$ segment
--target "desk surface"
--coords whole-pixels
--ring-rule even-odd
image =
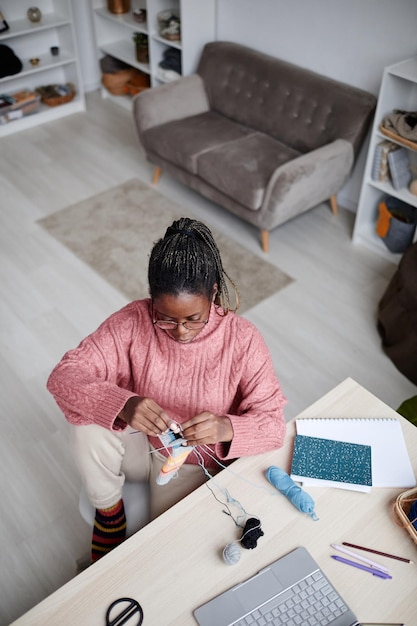
[[[272,561],[299,546],[304,546],[308,549],[360,620],[364,622],[402,622],[410,626],[416,623],[417,572],[417,547],[408,533],[397,525],[392,514],[392,502],[404,489],[373,489],[370,494],[329,488],[310,488],[309,492],[315,500],[319,522],[300,512],[265,480],[264,472],[271,465],[277,465],[289,472],[295,425],[294,420],[289,423],[285,444],[281,450],[237,460],[230,469],[222,471],[214,480],[213,490],[222,501],[223,495],[217,486],[228,489],[232,497],[238,500],[249,514],[260,517],[264,534],[253,551],[242,549],[240,562],[230,567],[222,560],[222,550],[226,544],[240,537],[241,533],[205,484],[126,541],[115,550],[79,575],[14,622],[14,626],[21,625],[65,626],[71,624],[90,626],[104,626],[106,609],[113,600],[125,596],[138,599],[144,610],[144,626],[195,626],[192,610],[217,594],[252,575]],[[351,379],[347,379],[303,412],[298,417],[399,417],[394,411]],[[412,559],[416,564],[408,564],[388,558],[374,557],[392,570],[393,580],[384,580],[332,560],[330,543],[338,543],[348,541]],[[410,460],[417,474],[417,429],[400,416]]]

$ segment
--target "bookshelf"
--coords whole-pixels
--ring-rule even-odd
[[[23,63],[23,69],[17,74],[0,78],[0,93],[9,94],[25,89],[33,90],[43,85],[72,82],[76,89],[76,96],[70,102],[54,107],[41,105],[39,111],[12,121],[0,126],[0,137],[69,115],[73,113],[85,110],[85,101],[79,63],[72,11],[71,0],[38,0],[36,6],[41,9],[42,15],[41,21],[37,23],[30,22],[26,14],[29,4],[8,0],[1,0],[1,10],[10,28],[0,34],[0,43],[9,46]],[[50,46],[59,46],[60,52],[58,56],[51,56]],[[32,66],[29,61],[32,56],[40,59],[38,66]]]
[[[163,58],[164,53],[170,48],[179,50],[182,68],[181,75],[188,75],[195,71],[203,47],[207,42],[215,40],[216,26],[215,14],[216,0],[139,0],[132,2],[130,12],[118,15],[108,12],[106,0],[93,0],[93,10],[97,52],[98,60],[107,54],[112,56],[149,75],[152,88],[164,82],[158,74],[158,67]],[[181,22],[181,40],[171,41],[160,36],[158,30],[158,14],[163,11],[170,11],[178,16]],[[140,63],[136,60],[134,44],[132,38],[134,32],[140,32],[148,35],[149,49],[149,63]],[[111,99],[130,110],[132,98],[124,96],[113,96],[103,87],[102,97]],[[134,19],[131,11],[135,8],[146,9],[146,22],[138,23]]]
[[[417,178],[417,142],[414,148],[413,143],[400,141],[391,136],[389,137],[380,130],[380,126],[385,116],[391,113],[396,109],[407,111],[417,111],[417,56],[390,66],[384,69],[370,142],[359,200],[353,235],[353,242],[367,247],[385,258],[397,263],[402,255],[391,253],[376,233],[375,228],[378,216],[378,204],[386,194],[403,201],[417,208],[417,196],[411,193],[407,187],[395,189],[391,182],[374,180],[372,175],[376,146],[387,139],[407,149],[413,178]]]

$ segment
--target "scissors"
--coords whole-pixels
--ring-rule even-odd
[[[106,614],[106,626],[121,626],[137,615],[138,620],[135,624],[131,622],[132,626],[141,626],[144,616],[142,607],[136,600],[129,598],[119,598],[113,602],[108,608]],[[123,603],[127,606],[119,606],[120,612],[112,611],[116,606]]]

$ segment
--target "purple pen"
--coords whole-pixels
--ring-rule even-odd
[[[374,568],[363,565],[336,555],[330,555],[333,559],[343,563],[357,568],[370,573],[375,576],[386,579],[392,579],[392,576],[381,571],[377,570]]]

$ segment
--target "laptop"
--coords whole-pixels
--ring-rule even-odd
[[[277,626],[292,624],[302,626],[360,626],[356,617],[324,574],[305,547],[299,547],[276,561],[247,580],[219,595],[195,610],[194,615],[200,626],[256,626],[260,624],[270,624]]]

